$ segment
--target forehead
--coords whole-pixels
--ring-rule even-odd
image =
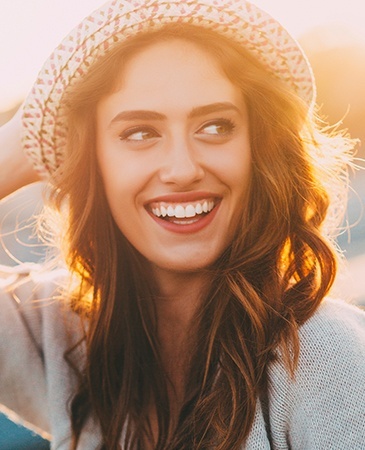
[[[169,41],[156,42],[140,50],[128,60],[121,70],[117,77],[115,88],[112,94],[103,99],[102,103],[113,100],[118,101],[120,105],[129,108],[166,108],[167,106],[183,108],[191,108],[197,105],[228,101],[235,102],[242,102],[242,95],[240,91],[227,77],[217,59],[209,52],[203,49],[200,45],[181,39],[173,39]]]

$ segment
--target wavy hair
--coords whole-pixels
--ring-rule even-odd
[[[72,292],[73,308],[88,321],[86,337],[87,364],[78,371],[79,387],[71,402],[71,416],[74,450],[77,446],[84,424],[91,414],[100,424],[104,449],[118,449],[123,428],[126,449],[140,449],[147,441],[156,450],[201,450],[205,449],[238,450],[250,432],[258,399],[266,396],[269,365],[280,352],[290,373],[294,375],[299,352],[298,328],[313,314],[332,285],[336,272],[336,254],[322,229],[331,199],[330,181],[341,188],[334,191],[336,199],[346,183],[344,154],[351,148],[351,142],[340,135],[332,136],[318,130],[314,113],[281,81],[269,73],[241,46],[209,30],[187,25],[169,25],[160,30],[134,37],[116,47],[95,65],[68,97],[68,155],[62,170],[53,180],[54,188],[51,200],[66,221],[64,239],[66,260],[71,272],[78,276],[78,289]],[[95,110],[99,99],[116,88],[116,80],[128,60],[140,50],[161,40],[173,38],[189,40],[213,55],[230,81],[241,90],[249,112],[252,170],[247,206],[243,210],[234,239],[208,271],[211,281],[208,289],[202,293],[202,305],[196,315],[197,339],[194,343],[184,401],[176,424],[172,425],[166,379],[155,333],[155,286],[143,259],[121,234],[110,213],[96,159],[95,144]],[[151,426],[147,412],[151,402],[158,406],[158,440],[152,443]]]

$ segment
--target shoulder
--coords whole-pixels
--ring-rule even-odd
[[[2,265],[0,265],[0,289],[4,292],[15,292],[20,286],[25,286],[30,294],[36,290],[47,291],[51,294],[57,286],[63,285],[69,276],[67,270],[62,267],[55,267],[51,268],[40,264],[32,263],[24,263],[13,267]]]
[[[292,378],[279,358],[271,367],[269,395],[271,406],[273,433],[290,440],[291,448],[310,449],[329,448],[333,449],[360,448],[365,441],[365,313],[357,307],[341,301],[326,299],[315,313],[300,329],[300,352],[297,370]]]
[[[39,347],[44,335],[44,326],[54,327],[54,323],[59,328],[62,317],[67,319],[61,321],[67,324],[69,319],[74,315],[71,310],[64,289],[69,279],[69,273],[61,267],[50,269],[38,264],[22,264],[15,267],[0,266],[0,302],[2,313],[0,320],[1,335],[10,334],[17,337],[17,342],[22,333],[26,336],[30,336]],[[12,327],[7,326],[12,322]]]
[[[301,327],[301,331],[305,331],[320,324],[326,327],[345,330],[351,330],[355,324],[359,325],[362,330],[365,325],[365,310],[358,306],[342,300],[330,298],[326,298],[321,304],[312,317],[305,322]]]
[[[305,322],[299,329],[300,350],[297,370],[294,377],[287,376],[290,385],[299,389],[299,384],[301,379],[307,380],[306,384],[311,390],[316,384],[310,385],[309,380],[323,384],[327,378],[331,378],[331,386],[335,385],[336,381],[344,377],[349,377],[349,371],[353,374],[357,373],[362,381],[365,381],[365,311],[354,305],[339,300],[325,299],[312,317]],[[287,372],[279,353],[277,361],[272,364],[271,368],[273,375]]]
[[[356,404],[361,397],[364,403],[361,407],[365,411],[365,312],[357,307],[339,300],[326,299],[315,313],[299,330],[300,344],[299,360],[294,385],[300,395],[305,396],[309,393],[317,392],[323,398],[324,396],[331,397],[330,403],[336,403],[339,397],[348,394],[350,399],[352,394],[352,401]]]
[[[1,309],[0,320],[0,403],[28,424],[48,432],[53,425],[49,422],[56,417],[67,424],[67,413],[65,407],[77,381],[73,368],[84,364],[84,349],[76,345],[82,339],[84,332],[81,320],[71,309],[63,288],[69,279],[68,273],[62,268],[49,270],[42,266],[25,264],[14,268],[0,267],[0,305]],[[73,353],[67,361],[65,357],[71,349]],[[68,361],[74,363],[71,367]],[[58,422],[54,429],[60,426]]]
[[[339,300],[329,299],[325,299],[313,316],[301,326],[299,332],[301,348],[301,358],[323,356],[327,354],[332,358],[347,357],[353,358],[357,355],[361,357],[365,357],[365,311],[354,305]]]

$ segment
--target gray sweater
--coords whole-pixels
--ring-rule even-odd
[[[316,313],[300,329],[300,355],[299,364],[294,380],[290,377],[280,359],[271,365],[269,373],[270,382],[267,403],[263,409],[259,400],[252,429],[243,449],[252,450],[274,449],[279,450],[356,450],[365,449],[365,313],[354,306],[338,301],[326,299]],[[62,274],[59,270],[44,274],[38,266],[34,266],[29,277],[29,267],[21,266],[1,273],[0,283],[0,399],[1,409],[12,418],[41,433],[52,441],[52,449],[65,450],[70,447],[70,421],[68,411],[68,403],[77,386],[74,372],[64,360],[64,353],[78,342],[83,333],[80,320],[54,292]],[[83,450],[92,450],[100,447],[100,436],[97,425],[90,419],[85,427],[78,449]],[[75,364],[82,365],[84,358],[84,348],[79,346],[68,355]]]

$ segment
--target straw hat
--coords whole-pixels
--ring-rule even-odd
[[[47,178],[62,164],[67,133],[64,118],[63,96],[67,89],[79,81],[91,65],[114,45],[152,27],[156,29],[166,24],[174,22],[188,23],[213,29],[226,36],[241,43],[263,63],[269,71],[289,84],[309,106],[314,102],[315,90],[312,72],[309,64],[299,45],[277,21],[254,5],[245,0],[111,0],[83,20],[59,45],[45,63],[23,107],[23,145],[26,153],[31,159],[35,168],[43,178]]]

